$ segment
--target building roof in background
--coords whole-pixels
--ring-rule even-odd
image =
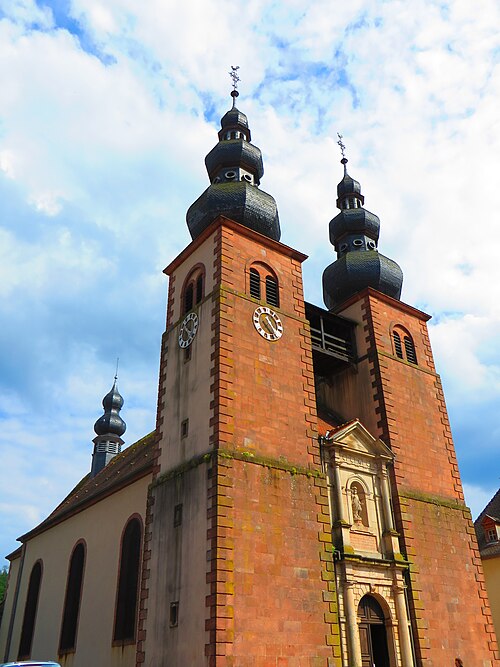
[[[156,439],[156,432],[154,431],[128,447],[110,461],[95,477],[91,478],[89,473],[81,480],[69,494],[46,519],[33,529],[19,538],[20,542],[25,542],[45,530],[79,512],[106,496],[111,494],[152,472]]]
[[[499,489],[478,517],[474,523],[480,553],[482,558],[488,558],[498,556],[500,556],[500,540],[490,543],[487,542],[485,533],[482,526],[483,522],[486,517],[490,517],[495,522],[500,523],[500,489]]]

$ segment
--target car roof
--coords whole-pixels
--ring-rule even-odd
[[[0,664],[0,667],[60,667],[59,664],[52,661],[26,661],[22,662],[16,661],[18,662],[12,662],[4,663]]]

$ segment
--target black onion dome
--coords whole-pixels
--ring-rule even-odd
[[[102,402],[104,413],[95,423],[94,430],[97,435],[113,434],[119,436],[124,435],[126,428],[126,424],[119,414],[119,412],[123,406],[124,401],[118,390],[116,380],[115,381],[112,388],[109,393],[105,396]]]
[[[344,209],[329,222],[329,229],[330,241],[336,248],[339,241],[345,236],[354,232],[358,232],[367,236],[377,242],[379,237],[380,225],[380,219],[374,214],[363,208],[355,208],[353,209]]]
[[[251,141],[250,133],[247,116],[235,107],[232,107],[221,119],[221,133],[225,130],[240,127],[245,130],[248,134],[248,141]]]
[[[366,250],[359,252],[347,252],[324,270],[323,278],[323,295],[325,303],[328,309],[333,309],[351,296],[364,289],[370,287],[396,299],[400,300],[403,278],[403,272],[397,263],[374,250]]]
[[[351,296],[364,289],[370,287],[396,299],[400,298],[403,279],[402,270],[396,262],[380,254],[377,247],[380,229],[380,221],[378,217],[363,207],[364,201],[359,182],[348,175],[346,169],[347,160],[344,156],[341,162],[344,166],[344,176],[337,188],[337,206],[341,211],[330,221],[329,228],[330,241],[337,252],[337,260],[323,271],[323,293],[325,303],[328,309],[334,309]]]
[[[233,104],[238,94],[235,89],[232,93],[233,107],[221,118],[221,129],[218,134],[219,140],[215,147],[206,155],[205,163],[211,184],[205,191],[189,208],[186,215],[186,220],[192,239],[197,238],[218,216],[222,215],[279,242],[281,236],[278,213],[276,203],[272,196],[260,190],[259,186],[264,170],[261,152],[259,148],[250,143],[251,137],[247,116],[237,109]]]
[[[339,198],[346,195],[353,194],[361,194],[361,188],[360,183],[347,174],[347,171],[343,178],[337,186],[337,194]]]
[[[274,240],[279,241],[280,237],[280,230],[278,213],[276,203],[273,197],[255,186],[243,181],[236,182],[222,183],[209,186],[205,191],[188,209],[186,219],[193,240],[220,215],[227,217]]]
[[[259,148],[251,144],[245,140],[229,140],[219,142],[207,155],[205,159],[205,164],[210,180],[213,181],[219,171],[224,167],[231,168],[237,163],[256,175],[255,181],[257,185],[259,184],[264,172],[261,152]]]

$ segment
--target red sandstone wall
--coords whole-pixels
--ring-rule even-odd
[[[402,536],[404,548],[413,564],[411,568],[411,609],[417,640],[417,655],[419,664],[429,667],[443,667],[453,664],[454,657],[461,656],[465,665],[500,664],[474,531],[469,511],[463,504],[463,493],[440,378],[435,372],[424,314],[369,289],[341,313],[351,317],[356,309],[362,317],[357,350],[362,358],[360,373],[344,381],[352,398],[356,394],[365,398],[365,388],[356,383],[368,371],[372,380],[372,401],[360,401],[369,420],[377,419],[378,434],[395,452],[394,479],[397,489],[394,499],[397,524]],[[404,326],[410,333],[415,343],[418,365],[413,365],[396,357],[392,344],[392,327],[396,324]]]
[[[220,451],[212,488],[210,570],[211,594],[208,599],[210,640],[207,649],[211,665],[311,667],[339,665],[339,641],[326,483],[321,470],[318,447],[312,358],[304,312],[300,263],[303,257],[232,224],[218,229],[217,248],[220,288],[213,296],[215,324],[213,343],[213,410],[211,442]],[[258,303],[249,297],[248,269],[253,260],[267,263],[279,278],[281,307],[276,308],[284,326],[283,338],[273,343],[266,340],[256,332],[251,317]]]
[[[311,478],[302,470],[295,473],[240,460],[221,458],[218,465],[218,472],[213,488],[213,519],[211,556],[213,568],[209,575],[212,591],[207,600],[211,613],[207,627],[210,631],[210,641],[207,650],[211,665],[247,667],[322,667],[341,664],[331,656],[339,651],[339,636],[331,554],[327,492],[324,480]]]
[[[214,441],[219,444],[278,458],[283,457],[292,462],[318,466],[319,460],[314,461],[310,442],[317,435],[312,359],[305,321],[300,262],[273,249],[263,249],[261,243],[247,238],[233,229],[221,227],[219,231],[220,274],[221,292],[214,294],[214,312],[218,315],[220,328],[213,340],[218,364],[214,370],[214,390],[221,392],[214,404]],[[247,283],[248,267],[256,259],[269,265],[278,276],[280,287],[280,306],[277,310],[284,326],[283,336],[278,341],[270,342],[258,334],[251,319],[258,303],[250,297]]]

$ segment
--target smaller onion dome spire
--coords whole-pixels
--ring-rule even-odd
[[[119,453],[124,442],[120,437],[126,432],[126,424],[119,413],[123,406],[124,400],[118,390],[117,383],[117,375],[115,375],[113,385],[110,391],[104,397],[102,403],[104,410],[104,414],[95,422],[94,429],[96,436],[93,441],[94,445],[92,460],[91,476],[93,477],[108,464],[110,460]]]
[[[369,286],[396,299],[400,299],[403,277],[401,269],[397,263],[378,252],[378,241],[380,229],[380,220],[377,216],[364,208],[364,201],[360,184],[347,173],[347,161],[342,135],[338,134],[342,157],[341,163],[344,168],[344,175],[337,187],[337,207],[341,212],[331,220],[329,226],[330,240],[337,253],[337,260],[325,269],[323,276],[323,293],[325,303],[328,309],[333,310],[351,296]]]
[[[117,387],[117,376],[115,376],[113,386],[103,399],[102,403],[104,410],[104,414],[95,422],[94,429],[97,435],[112,434],[120,436],[124,434],[126,429],[126,424],[119,414],[124,402],[123,398],[120,394]]]
[[[233,81],[232,106],[221,119],[221,128],[218,134],[218,142],[205,158],[205,164],[211,184],[189,208],[186,215],[187,224],[192,238],[197,238],[218,216],[222,215],[279,242],[281,232],[275,198],[258,188],[264,172],[261,150],[251,143],[251,134],[246,115],[235,106],[236,99],[239,95],[237,88],[239,67],[232,66],[230,74]]]

